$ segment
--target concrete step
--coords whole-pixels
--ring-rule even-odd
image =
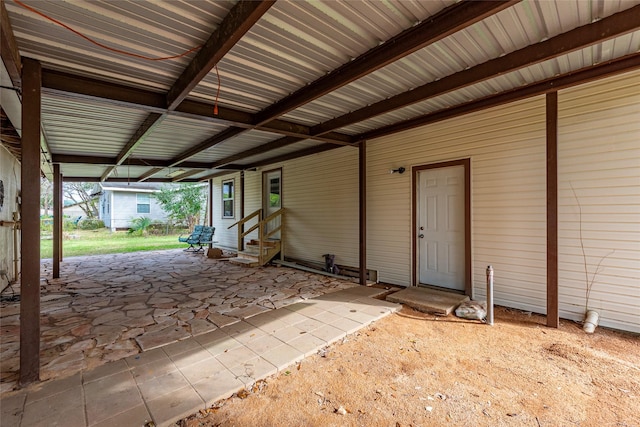
[[[398,292],[391,294],[386,297],[387,301],[404,304],[419,311],[445,316],[450,314],[454,310],[463,302],[469,300],[468,296],[456,293],[422,287],[409,287]]]

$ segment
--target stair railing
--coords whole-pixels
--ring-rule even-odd
[[[284,259],[284,241],[283,237],[284,223],[284,208],[281,208],[259,222],[259,257],[260,265],[264,265],[266,263],[264,251],[264,242],[279,231],[281,232],[279,245],[280,247],[281,258]],[[279,217],[280,218],[279,225],[276,227],[266,232],[268,223]]]
[[[229,225],[228,230],[237,225],[238,227],[237,246],[237,250],[240,251],[244,250],[244,237],[245,237],[257,228],[258,228],[261,221],[263,209],[259,209],[246,216],[230,226]],[[257,216],[258,218],[258,223],[254,225],[246,231],[242,232],[245,224]]]
[[[228,227],[228,229],[238,225],[238,240],[237,245],[238,251],[244,250],[244,238],[258,228],[259,256],[259,261],[260,265],[264,265],[266,261],[264,251],[264,242],[278,232],[281,232],[280,239],[280,250],[281,256],[283,256],[284,242],[283,236],[284,230],[284,208],[282,208],[263,219],[262,218],[263,209],[259,209],[245,217]],[[241,231],[246,223],[256,217],[258,217],[258,222],[243,232]],[[279,225],[268,231],[267,230],[267,224],[280,217]]]

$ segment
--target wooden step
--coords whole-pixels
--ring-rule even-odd
[[[229,257],[228,262],[238,265],[242,265],[248,267],[255,267],[259,266],[259,262],[257,259],[253,259],[241,257],[237,257],[235,258],[230,258]]]

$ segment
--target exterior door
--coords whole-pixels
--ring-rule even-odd
[[[263,173],[263,208],[264,218],[265,218],[277,211],[282,207],[282,169],[276,169],[278,170],[267,171]],[[276,218],[265,225],[267,225],[266,233],[280,226],[280,218]],[[269,237],[272,239],[280,239],[280,231]]]
[[[420,170],[418,174],[418,187],[416,220],[417,232],[416,246],[417,254],[418,283],[465,291],[465,171],[462,165]]]

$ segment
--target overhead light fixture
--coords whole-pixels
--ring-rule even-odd
[[[186,172],[187,171],[183,169],[179,169],[174,171],[173,171],[166,175],[168,176],[166,177],[173,178],[182,174]]]
[[[399,173],[397,174],[402,174],[406,171],[405,167],[400,167],[396,169],[390,169],[389,172],[390,174]]]

